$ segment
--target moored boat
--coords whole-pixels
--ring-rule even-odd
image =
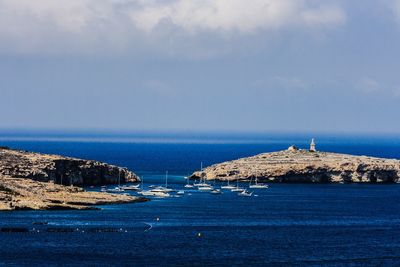
[[[238,196],[249,197],[251,197],[253,193],[254,192],[249,192],[246,190],[241,191],[243,192],[238,193]]]

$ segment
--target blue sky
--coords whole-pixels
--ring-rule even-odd
[[[373,132],[400,133],[398,120],[400,113],[400,1],[390,0],[313,1],[301,0],[213,0],[163,0],[0,0],[0,128],[79,129],[181,131],[276,131]]]

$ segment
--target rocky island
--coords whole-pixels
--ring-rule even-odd
[[[95,192],[87,192],[78,186],[98,185],[122,183],[127,182],[136,182],[140,180],[134,173],[124,168],[96,161],[72,158],[55,155],[50,155],[10,149],[3,146],[0,150],[0,210],[24,210],[31,209],[35,210],[64,209],[93,209],[93,205],[110,204],[146,201],[146,199],[126,195]]]
[[[191,175],[190,179],[199,179],[227,181],[238,180],[248,181],[256,179],[265,182],[294,183],[395,183],[400,181],[400,160],[342,154],[317,151],[315,148],[315,144],[312,140],[311,146],[309,150],[302,150],[298,149],[294,146],[289,147],[287,150],[269,153],[265,153],[254,156],[226,162],[210,166],[201,171],[196,172]]]

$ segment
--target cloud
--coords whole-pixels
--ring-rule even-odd
[[[335,26],[345,23],[346,19],[345,12],[338,6],[329,6],[323,5],[316,7],[309,7],[308,1],[286,0],[255,0],[251,1],[235,0],[177,0],[165,3],[165,1],[155,1],[151,4],[145,4],[130,13],[132,19],[139,28],[145,31],[149,32],[162,25],[169,24],[183,29],[189,32],[204,31],[236,31],[240,33],[245,33],[252,32],[263,29],[276,29],[287,26],[292,26],[300,24],[306,26],[322,25],[325,26]]]
[[[135,48],[139,45],[146,46],[148,42],[162,44],[174,33],[178,32],[191,38],[205,32],[216,34],[234,33],[241,35],[263,31],[276,30],[287,28],[309,28],[334,27],[342,25],[346,22],[346,13],[340,6],[324,2],[320,3],[308,0],[254,0],[250,1],[238,0],[101,0],[0,0],[0,48],[3,53],[15,51],[23,52],[52,51],[96,51],[100,48],[109,48],[123,50]]]
[[[394,0],[393,3],[394,4],[390,7],[392,8],[395,15],[399,22],[400,22],[400,0]]]
[[[253,85],[258,89],[268,90],[284,90],[289,92],[298,91],[304,92],[313,89],[313,83],[308,82],[303,79],[296,77],[282,76],[276,75],[278,76],[266,76],[254,81]]]
[[[362,92],[367,93],[374,93],[379,91],[381,87],[380,83],[375,80],[371,78],[367,77],[362,79],[358,82],[356,87]]]

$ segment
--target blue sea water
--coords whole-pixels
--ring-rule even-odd
[[[188,190],[184,196],[153,200],[144,203],[102,206],[100,211],[28,211],[0,213],[0,228],[20,227],[30,232],[12,233],[0,232],[0,265],[70,265],[197,266],[400,266],[400,185],[345,185],[271,184],[268,190],[254,190],[254,197],[244,198],[228,191],[219,196]],[[293,144],[306,148],[310,136],[302,135],[250,135],[246,136],[226,135],[188,136],[117,136],[65,135],[46,136],[36,135],[22,136],[10,133],[0,133],[0,145],[29,150],[99,160],[128,167],[143,177],[146,185],[164,183],[164,174],[167,169],[170,174],[169,185],[180,190],[186,182],[183,177],[200,167],[200,161],[207,165],[259,153],[284,149]],[[336,136],[322,135],[316,141],[320,150],[400,159],[400,138],[391,136]],[[34,222],[48,222],[42,226]]]

